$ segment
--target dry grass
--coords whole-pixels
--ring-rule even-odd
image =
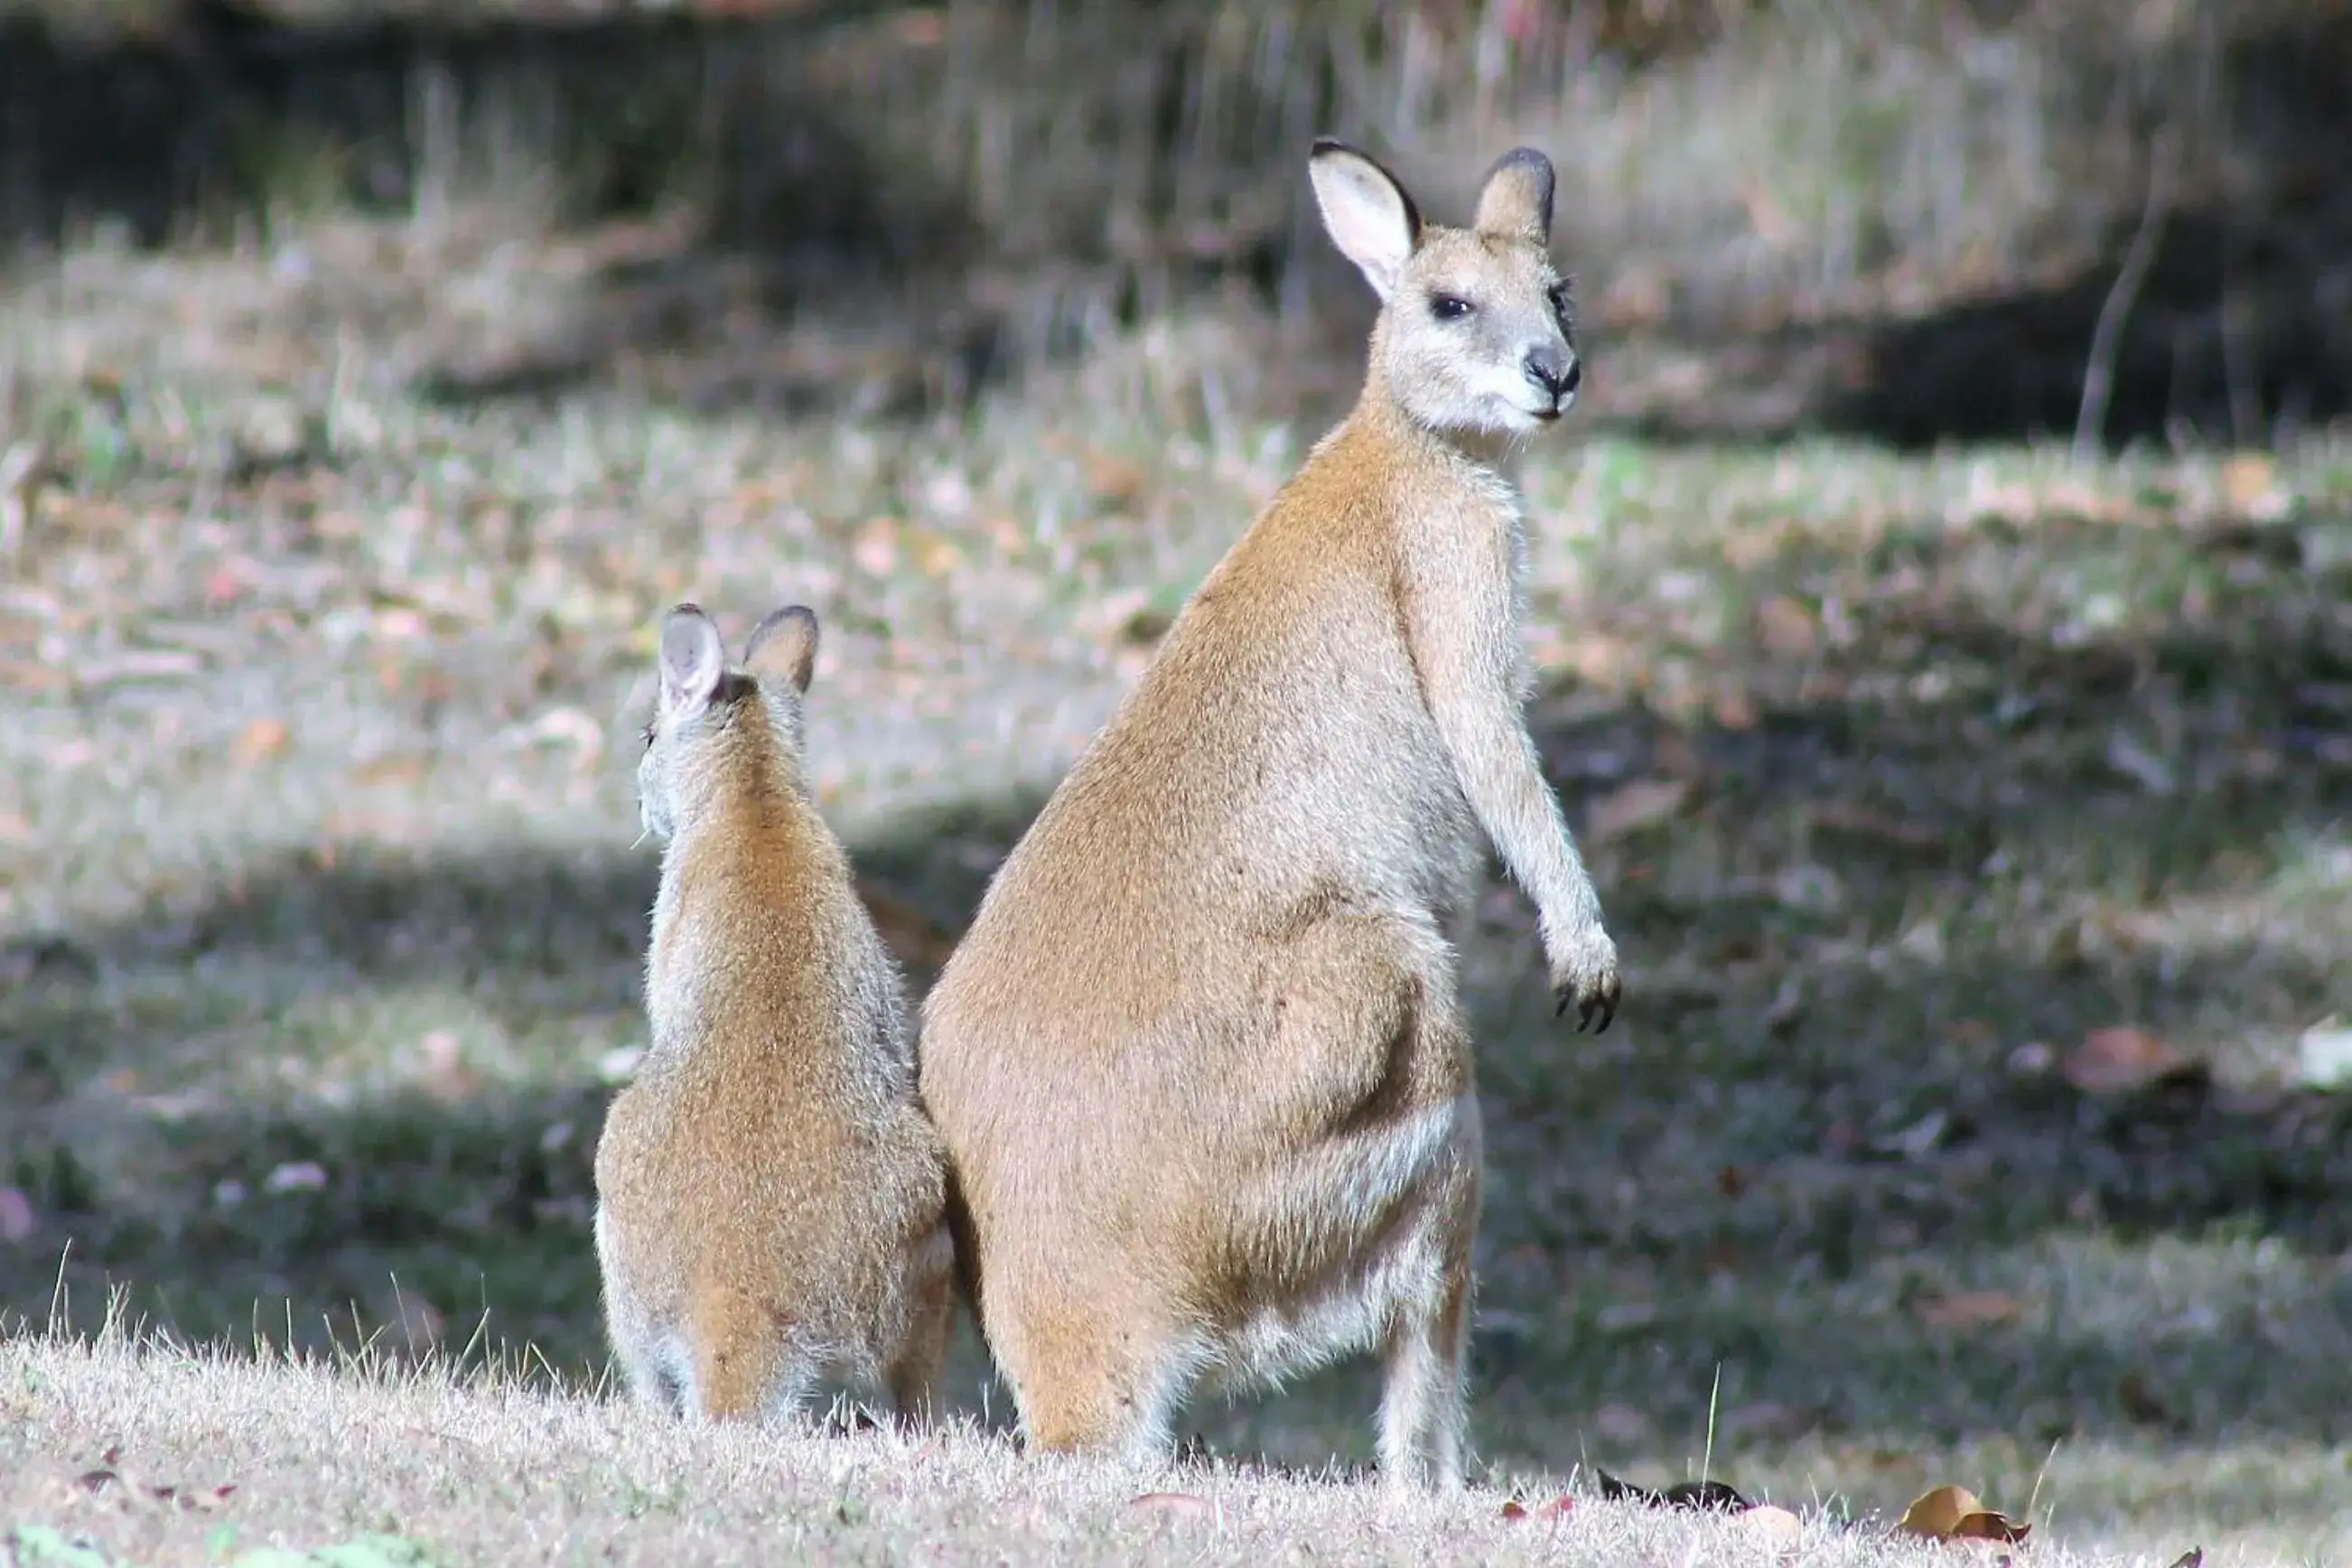
[[[2126,27],[2079,0],[1989,8],[1914,0],[1860,12],[1822,5],[1399,5],[1366,0],[1167,8],[1118,0],[957,0],[946,5],[796,7],[768,37],[705,37],[617,5],[597,29],[510,30],[474,44],[394,27],[362,46],[280,38],[139,99],[95,67],[26,68],[14,89],[40,133],[0,197],[0,223],[86,228],[125,216],[149,234],[276,224],[358,202],[435,221],[475,195],[579,210],[683,200],[697,211],[659,268],[633,268],[530,362],[537,373],[622,372],[688,342],[704,353],[706,399],[773,398],[956,400],[1004,370],[1091,344],[1238,287],[1299,318],[1342,279],[1303,219],[1295,149],[1327,129],[1379,145],[1443,206],[1503,144],[1531,140],[1559,163],[1562,246],[1587,278],[1586,321],[1626,375],[1612,416],[1687,428],[1780,432],[1806,415],[1877,429],[1868,398],[1984,405],[1967,422],[1979,436],[2059,428],[2159,130],[2182,149],[2169,236],[2122,345],[2140,405],[2117,410],[2118,436],[2189,429],[2250,443],[2347,406],[2352,195],[2322,150],[2343,140],[2338,81],[2352,44],[2334,0],[2139,5]],[[74,148],[173,145],[142,177]],[[275,7],[305,19],[387,13],[362,0]],[[821,316],[839,329],[821,356],[800,330]],[[431,0],[438,15],[489,16],[485,0]],[[182,68],[150,59],[124,79]]]
[[[1563,1483],[1535,1475],[1451,1502],[1388,1500],[1364,1483],[1195,1464],[1148,1471],[1019,1457],[1003,1440],[966,1426],[929,1435],[796,1436],[652,1423],[617,1402],[556,1396],[502,1377],[453,1379],[442,1371],[255,1362],[110,1337],[98,1342],[0,1341],[0,1516],[97,1545],[109,1563],[215,1563],[265,1547],[300,1550],[362,1538],[415,1543],[433,1563],[1010,1562],[1044,1564],[1349,1562],[1584,1564],[1804,1563],[1889,1568],[1948,1561],[1954,1550],[1902,1540],[1881,1520],[1847,1523],[1796,1499],[1804,1522],[1796,1535],[1768,1534],[1752,1521],[1602,1501],[1583,1483],[1565,1514],[1541,1510]],[[2048,1568],[2170,1562],[2200,1526],[2176,1501],[2161,1529],[2042,1534],[2029,1556]],[[2212,1567],[2317,1560],[2331,1540],[2275,1524],[2207,1548]],[[1533,1518],[1508,1520],[1500,1504],[1512,1492],[1538,1505]],[[2306,1462],[2288,1454],[2261,1461],[2275,1477]]]

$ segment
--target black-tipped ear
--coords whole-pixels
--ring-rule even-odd
[[[1553,165],[1542,152],[1521,146],[1504,154],[1492,167],[1481,186],[1472,226],[1482,236],[1528,240],[1539,246],[1549,243],[1552,222],[1556,182]]]
[[[763,683],[777,679],[784,680],[797,692],[805,693],[812,679],[820,630],[817,616],[808,606],[794,605],[778,610],[766,616],[751,634],[744,655],[745,668]]]
[[[1418,210],[1400,182],[1370,155],[1335,138],[1317,137],[1309,159],[1310,180],[1328,234],[1340,251],[1356,264],[1383,302],[1392,295],[1400,272],[1419,241],[1423,225]]]
[[[706,707],[716,693],[724,673],[725,657],[723,644],[714,623],[698,605],[683,602],[665,616],[659,645],[660,702],[665,712],[678,712]]]

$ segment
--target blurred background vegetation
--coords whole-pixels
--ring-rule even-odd
[[[1582,275],[1586,328],[1612,373],[1598,416],[1662,435],[1769,436],[1805,426],[1914,444],[2074,431],[2095,331],[2137,233],[2147,252],[2120,300],[2104,436],[2259,445],[2344,411],[2352,373],[2352,6],[2336,0],[1234,0],[1179,5],[1146,0],[709,0],[636,5],[529,0],[21,0],[0,9],[0,233],[33,246],[112,230],[142,244],[268,226],[325,203],[433,216],[497,194],[552,219],[645,216],[659,226],[613,265],[598,304],[529,355],[452,370],[450,392],[489,396],[627,373],[697,403],[940,405],[1173,310],[1263,312],[1292,333],[1282,378],[1255,387],[1285,402],[1348,389],[1365,305],[1314,237],[1300,165],[1307,138],[1326,130],[1373,144],[1444,203],[1505,144],[1533,142],[1560,165],[1559,250]],[[821,354],[789,328],[838,322]]]

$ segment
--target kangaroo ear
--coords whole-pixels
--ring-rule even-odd
[[[698,605],[686,602],[674,607],[664,618],[659,645],[660,706],[665,714],[689,712],[707,707],[716,694],[724,673],[725,657],[723,644],[715,624]]]
[[[1327,232],[1339,250],[1357,265],[1383,303],[1392,295],[1402,269],[1418,242],[1423,224],[1413,202],[1395,177],[1364,152],[1327,136],[1315,141],[1309,162],[1310,180]]]
[[[806,606],[794,605],[775,611],[763,619],[751,635],[744,656],[747,669],[764,683],[780,678],[796,692],[804,694],[811,681],[819,637],[819,621],[814,612]]]
[[[1474,231],[1484,237],[1522,240],[1540,246],[1548,244],[1553,217],[1555,174],[1549,160],[1539,151],[1523,147],[1506,153],[1490,170],[1481,188],[1473,222]]]

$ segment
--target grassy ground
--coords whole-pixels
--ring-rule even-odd
[[[1617,1565],[1790,1563],[1876,1568],[2005,1556],[1903,1539],[1878,1522],[1847,1526],[1825,1513],[1715,1515],[1650,1509],[1534,1477],[1513,1485],[1517,1517],[1500,1490],[1477,1490],[1452,1502],[1381,1500],[1339,1478],[1194,1463],[1151,1472],[1023,1458],[967,1426],[917,1438],[887,1433],[814,1438],[650,1427],[617,1405],[556,1398],[509,1384],[209,1360],[161,1349],[140,1356],[120,1342],[70,1350],[18,1341],[0,1349],[0,1510],[32,1522],[0,1531],[24,1568],[242,1563],[247,1568],[404,1568],[426,1563],[1193,1563],[1217,1562]],[[2177,1537],[2142,1532],[2120,1540],[2031,1542],[2031,1560],[2052,1565],[2170,1563],[2184,1550]],[[2208,1551],[2211,1564],[2277,1561],[2300,1542],[2276,1529]],[[58,1546],[96,1541],[106,1556],[52,1554]]]
[[[566,331],[616,237],[524,245],[455,219],[432,230],[317,224],[265,254],[77,255],[12,279],[0,315],[16,470],[0,520],[0,1307],[94,1329],[111,1289],[186,1337],[496,1359],[527,1387],[472,1393],[11,1342],[0,1347],[0,1472],[69,1476],[121,1440],[127,1466],[240,1492],[216,1513],[113,1511],[27,1478],[0,1502],[161,1562],[234,1523],[239,1544],[394,1526],[481,1561],[702,1551],[752,1515],[810,1521],[796,1552],[897,1559],[945,1533],[1024,1562],[1296,1554],[1326,1539],[1412,1561],[1438,1538],[1481,1560],[1715,1560],[1714,1526],[1601,1508],[1541,1549],[1483,1501],[1384,1526],[1350,1492],[1219,1473],[1205,1517],[1127,1512],[1131,1479],[1024,1469],[979,1436],[908,1452],[878,1436],[814,1448],[647,1433],[575,1394],[602,1371],[586,1217],[600,1107],[643,1035],[635,990],[654,859],[636,837],[627,773],[659,609],[693,595],[736,629],[788,598],[826,618],[812,732],[823,789],[921,977],[1029,812],[1148,657],[1150,636],[1317,433],[1261,416],[1292,402],[1253,319],[1172,318],[949,424],[826,423],[686,412],[641,395],[657,364],[532,398],[453,399],[449,372]],[[1899,459],[1861,447],[1644,445],[1593,419],[1531,458],[1538,731],[1626,955],[1625,1013],[1598,1041],[1549,1020],[1525,903],[1498,885],[1463,939],[1492,1143],[1474,1397],[1476,1448],[1500,1481],[1594,1463],[1654,1484],[1697,1471],[1841,1516],[1884,1513],[1947,1479],[2032,1517],[2045,1549],[2315,1562],[2351,1545],[2352,1300],[2344,1101],[2310,1086],[2351,955],[2352,446],[2315,439],[2274,460],[2140,457],[2082,470],[2024,448]],[[1349,1367],[1260,1405],[1193,1413],[1210,1451],[1312,1468],[1369,1455],[1373,1380]],[[969,1343],[959,1381],[973,1414],[1003,1414]],[[1604,348],[1587,406],[1612,406]]]
[[[248,1568],[404,1568],[423,1563],[1196,1563],[1206,1562],[1556,1564],[1804,1563],[1892,1568],[1979,1555],[1823,1517],[1708,1515],[1601,1500],[1589,1487],[1522,1489],[1517,1518],[1494,1490],[1447,1502],[1378,1500],[1340,1479],[1196,1463],[1152,1472],[1024,1458],[966,1427],[927,1436],[787,1437],[649,1427],[617,1406],[557,1399],[510,1385],[453,1385],[445,1378],[221,1363],[163,1352],[137,1356],[119,1343],[70,1352],[22,1343],[0,1346],[0,1399],[35,1409],[31,1423],[0,1425],[0,1508],[39,1521],[15,1532],[16,1562],[26,1565],[243,1563]],[[2055,1567],[2134,1561],[2122,1552],[2035,1542],[2032,1558]],[[46,1555],[44,1546],[100,1540],[105,1558]],[[315,1453],[325,1437],[332,1458],[296,1469],[283,1461],[289,1447]],[[2222,1548],[2210,1563],[2269,1560]],[[2160,1565],[2179,1554],[2168,1548],[2137,1560]],[[341,1551],[297,1557],[287,1543]]]

